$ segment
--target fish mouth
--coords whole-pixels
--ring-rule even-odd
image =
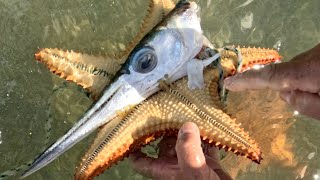
[[[112,84],[109,88],[107,88],[101,97],[85,114],[76,125],[69,130],[64,136],[59,139],[48,149],[39,156],[36,159],[31,165],[27,171],[22,174],[21,178],[24,178],[35,172],[48,164],[57,158],[74,145],[86,137],[98,128],[103,125],[107,123],[120,116],[125,116],[138,104],[144,100],[149,96],[157,91],[158,91],[158,83],[156,82],[152,83],[149,87],[142,90],[136,89],[132,84],[127,82],[124,78],[120,78]]]

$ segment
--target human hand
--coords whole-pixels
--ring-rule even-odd
[[[320,120],[320,43],[313,48],[303,53],[298,55],[288,62],[268,65],[261,69],[257,70],[250,70],[225,79],[224,81],[226,88],[232,91],[255,90],[269,88],[275,90],[280,91],[280,97],[296,110],[301,113],[318,119]]]
[[[171,179],[198,180],[230,180],[232,179],[222,168],[219,163],[216,148],[205,148],[205,154],[202,150],[200,136],[198,127],[193,123],[188,122],[183,125],[178,134],[178,138],[170,137],[165,137],[159,144],[160,151],[158,159],[149,158],[139,151],[130,155],[133,167],[136,171],[146,176],[152,177],[154,179],[162,179],[167,180]]]

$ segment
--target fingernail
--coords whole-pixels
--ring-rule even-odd
[[[179,131],[178,135],[178,139],[182,138],[184,135],[190,133],[190,134],[195,133],[196,133],[197,129],[197,127],[194,123],[188,122],[186,124],[185,122]]]

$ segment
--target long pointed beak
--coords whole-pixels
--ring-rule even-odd
[[[103,94],[103,95],[85,114],[76,125],[72,128],[62,137],[55,143],[43,153],[34,161],[26,172],[24,172],[21,178],[24,178],[35,172],[48,164],[57,158],[74,145],[86,137],[99,127],[107,123],[111,120],[116,117],[119,112],[129,106],[135,105],[139,103],[146,98],[139,94],[144,94],[147,96],[155,92],[157,88],[150,88],[154,90],[149,92],[143,93],[137,91],[134,87],[127,83],[122,79],[120,78],[112,84]]]

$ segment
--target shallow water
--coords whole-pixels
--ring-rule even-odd
[[[56,47],[95,54],[119,51],[136,33],[143,17],[146,13],[147,1],[75,0],[71,2],[60,0],[49,1],[35,0],[22,1],[14,0],[0,0],[0,160],[0,173],[29,161],[40,153],[50,131],[49,144],[53,143],[56,139],[63,135],[84,112],[92,102],[78,86],[60,79],[56,76],[51,74],[42,64],[36,62],[33,57],[38,47]],[[259,166],[241,157],[237,157],[232,154],[226,156],[223,160],[223,164],[230,174],[237,179],[319,179],[320,171],[320,157],[316,149],[320,146],[320,123],[314,120],[299,116],[292,116],[293,112],[278,98],[277,93],[269,91],[253,92],[231,93],[229,99],[229,113],[233,114],[252,134],[261,146],[265,156],[264,162]],[[320,0],[303,1],[297,0],[271,0],[267,1],[259,0],[205,0],[197,3],[202,7],[202,26],[205,34],[211,42],[218,46],[234,44],[269,47],[281,43],[280,53],[284,56],[285,61],[317,44],[320,39],[320,19],[318,12]],[[27,179],[72,179],[75,167],[78,163],[91,137],[89,137],[77,145],[45,168],[31,176]],[[102,175],[97,179],[144,179],[133,171],[125,160]],[[51,126],[47,127],[49,121]]]

